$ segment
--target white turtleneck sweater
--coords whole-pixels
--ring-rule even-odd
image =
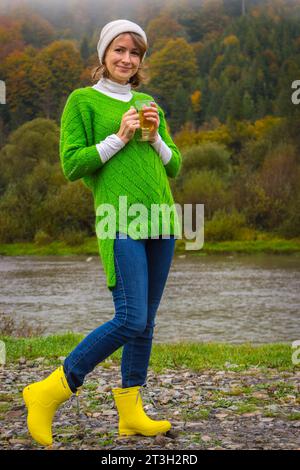
[[[131,87],[130,83],[123,85],[103,77],[91,88],[93,88],[107,95],[119,100],[127,102],[132,98]],[[112,134],[96,145],[98,151],[101,159],[104,163],[108,160],[126,145],[116,134]],[[158,132],[155,142],[151,142],[151,144],[155,149],[160,157],[165,166],[171,158],[172,154],[171,150],[162,139]]]

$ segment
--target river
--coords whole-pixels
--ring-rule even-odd
[[[237,343],[250,342],[256,344],[275,342],[291,342],[300,339],[300,255],[203,255],[187,254],[174,256],[166,286],[157,315],[154,339],[155,343],[184,341],[203,342],[211,341]],[[0,275],[1,279],[0,300],[0,312],[12,314],[16,320],[24,316],[33,326],[39,320],[46,329],[44,334],[61,333],[69,331],[87,333],[114,316],[114,306],[112,296],[106,285],[103,268],[99,257],[75,256],[0,256]]]

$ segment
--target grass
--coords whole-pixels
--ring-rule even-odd
[[[292,413],[288,415],[287,414],[287,419],[290,420],[300,420],[300,412],[294,412]]]
[[[300,240],[292,240],[272,239],[270,240],[262,240],[240,241],[234,241],[220,242],[216,243],[210,242],[205,243],[204,248],[197,253],[216,254],[238,253],[251,254],[263,253],[276,254],[287,254],[296,253],[300,252]]]
[[[203,408],[202,406],[202,408],[196,411],[182,411],[181,416],[181,418],[185,421],[200,421],[208,419],[212,408]]]
[[[251,403],[239,403],[238,405],[237,403],[237,408],[235,411],[237,414],[252,413],[256,411],[257,409],[256,405],[255,405]]]
[[[202,250],[185,250],[185,240],[179,238],[176,242],[176,253],[188,253],[201,255],[208,254],[247,253],[245,254],[258,253],[287,254],[300,252],[300,239],[297,238],[289,240],[273,237],[270,235],[261,235],[262,239],[250,240],[244,240],[217,242],[205,242]],[[48,244],[40,246],[32,242],[22,242],[16,243],[0,244],[0,255],[14,256],[23,255],[58,255],[62,256],[71,255],[99,255],[97,240],[96,237],[87,237],[83,244],[71,246],[62,241],[55,241]]]
[[[167,344],[153,344],[150,360],[150,365],[157,374],[166,369],[176,369],[182,367],[197,371],[207,369],[214,369],[218,370],[231,369],[237,371],[244,370],[250,367],[269,368],[274,368],[281,370],[293,371],[300,367],[292,364],[292,358],[293,349],[290,344],[282,343],[258,345],[246,344],[235,345],[224,343],[197,343],[182,342]],[[76,345],[83,339],[84,335],[76,334],[71,332],[61,335],[40,336],[24,338],[9,336],[0,336],[0,340],[4,341],[6,348],[6,364],[17,362],[22,356],[28,360],[33,360],[40,357],[44,357],[53,364],[62,363],[60,357],[66,357]],[[113,363],[120,363],[123,348],[120,348],[101,364],[109,367]]]
[[[6,412],[10,410],[12,406],[10,403],[6,403],[5,401],[5,403],[1,402],[0,405],[0,412]]]
[[[68,245],[64,242],[60,241],[55,241],[50,243],[46,245],[39,246],[33,242],[20,242],[16,243],[0,244],[0,255],[6,255],[10,256],[25,255],[71,255],[75,254],[80,255],[98,255],[98,250],[97,239],[94,237],[87,237],[84,243],[79,245],[72,246]]]

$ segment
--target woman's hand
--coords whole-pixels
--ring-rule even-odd
[[[146,119],[152,121],[154,125],[154,129],[151,131],[149,139],[150,142],[154,142],[156,139],[158,135],[158,130],[160,122],[157,106],[155,102],[151,102],[151,107],[147,107],[145,106],[142,108],[148,111],[145,111],[144,115]]]
[[[126,144],[131,140],[135,133],[135,130],[140,127],[139,117],[138,113],[132,105],[129,110],[123,115],[119,131],[116,135]]]

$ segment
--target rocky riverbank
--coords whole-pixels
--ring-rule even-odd
[[[123,437],[118,436],[118,416],[111,392],[112,388],[121,386],[120,377],[120,365],[107,361],[104,365],[100,364],[87,376],[78,399],[75,395],[58,410],[53,423],[54,449],[89,449],[93,450],[134,449],[300,449],[300,370],[290,371],[279,371],[275,369],[252,367],[244,371],[236,371],[230,365],[224,370],[206,370],[198,372],[183,368],[166,370],[162,373],[155,373],[149,369],[147,387],[141,388],[145,412],[153,419],[169,419],[173,426],[167,435],[152,437],[137,436]],[[0,449],[39,449],[44,448],[32,440],[27,431],[26,420],[26,409],[22,399],[22,388],[33,381],[41,380],[54,370],[55,366],[50,366],[44,358],[29,360],[21,357],[18,362],[3,366],[0,370],[0,414],[1,426]]]

